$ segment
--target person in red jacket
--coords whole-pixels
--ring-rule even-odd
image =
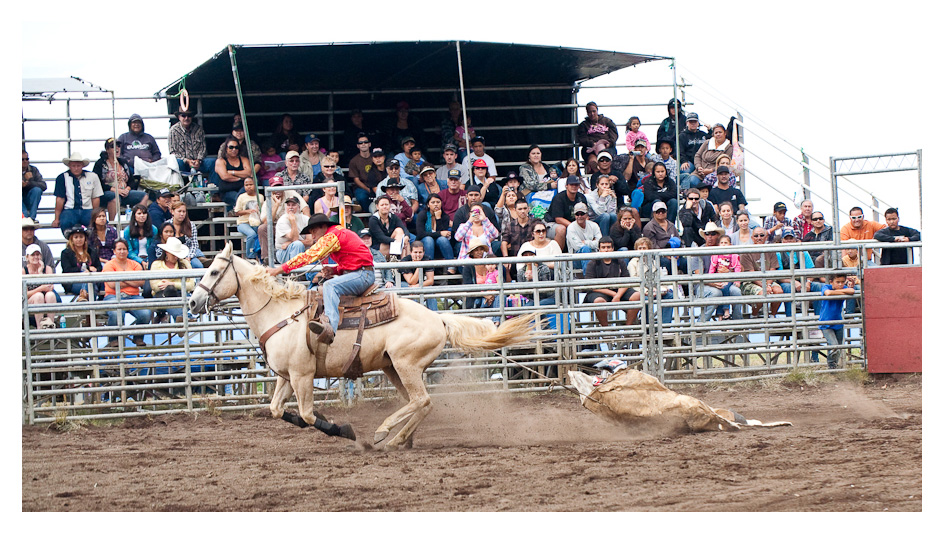
[[[268,272],[272,276],[282,273],[286,274],[295,269],[329,257],[336,263],[331,266],[323,266],[322,276],[328,280],[323,284],[324,314],[328,320],[327,326],[323,317],[317,317],[308,323],[310,330],[319,335],[319,341],[331,344],[340,321],[339,306],[341,295],[362,295],[375,281],[372,253],[357,234],[334,223],[325,214],[315,214],[300,234],[312,233],[314,245],[277,267],[270,268]]]

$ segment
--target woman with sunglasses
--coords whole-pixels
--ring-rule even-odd
[[[220,178],[219,191],[222,201],[226,203],[228,211],[233,211],[243,185],[243,180],[252,175],[249,159],[241,154],[239,140],[230,134],[225,142],[226,152],[224,157],[216,161],[215,171]]]
[[[537,256],[557,256],[562,254],[561,248],[555,240],[547,238],[547,225],[541,220],[535,222],[532,231],[533,239],[525,243],[520,247],[518,255],[521,256],[526,252],[532,252]],[[550,269],[554,269],[554,261],[545,263]]]

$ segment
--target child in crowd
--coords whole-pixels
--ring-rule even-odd
[[[740,254],[719,254],[717,255],[712,255],[709,271],[710,274],[714,273],[741,272]],[[731,236],[726,235],[722,235],[719,240],[719,246],[723,247],[732,246]],[[728,294],[728,291],[733,284],[740,289],[740,281],[728,282],[722,290],[724,294]],[[726,305],[721,319],[726,320],[731,318],[731,309]]]
[[[269,179],[276,175],[280,171],[285,169],[285,162],[276,151],[275,147],[268,143],[265,143],[262,148],[263,154],[259,163],[262,167],[261,171],[257,177],[260,185],[264,187],[269,185]]]
[[[417,178],[423,165],[427,163],[422,156],[421,150],[419,146],[414,146],[408,155],[409,158],[404,168],[405,173],[409,176],[414,183],[418,186]]]
[[[678,183],[678,176],[676,162],[673,156],[673,149],[672,144],[666,139],[658,141],[657,148],[658,155],[653,156],[651,159],[656,162],[661,162],[666,166],[669,177]]]
[[[417,267],[411,268],[400,269],[403,279],[410,288],[428,287],[434,285],[434,271],[432,267],[428,268]],[[427,260],[422,242],[419,240],[412,242],[410,252],[412,261],[418,262]],[[437,311],[437,303],[435,298],[425,298],[425,304],[430,310]]]
[[[651,147],[647,137],[641,130],[640,132],[641,122],[638,116],[631,117],[626,125],[626,147],[634,147],[634,145],[639,138],[646,142],[646,153],[650,151]]]
[[[832,275],[830,285],[825,285],[820,292],[825,296],[853,295],[855,290],[850,287],[846,287],[847,277],[843,272]],[[821,301],[821,307],[819,321],[839,321],[843,319],[843,306],[844,300],[838,299],[830,299]],[[844,338],[844,326],[840,324],[833,324],[829,325],[823,325],[819,327],[823,332],[827,345],[842,345]],[[829,351],[827,357],[828,369],[837,369],[841,349],[835,348]]]

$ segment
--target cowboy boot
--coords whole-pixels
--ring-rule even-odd
[[[316,341],[330,345],[334,339],[334,332],[330,324],[324,316],[309,321],[309,330],[317,335]]]

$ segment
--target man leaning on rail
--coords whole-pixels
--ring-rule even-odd
[[[311,232],[315,243],[308,250],[304,251],[277,267],[268,268],[268,273],[272,276],[282,273],[288,273],[295,269],[329,257],[335,262],[334,266],[323,266],[322,277],[329,279],[323,284],[324,316],[312,319],[309,323],[310,330],[319,336],[318,340],[331,345],[339,325],[339,305],[341,295],[362,295],[374,282],[373,257],[370,250],[357,234],[334,223],[324,214],[315,214],[301,234]],[[329,320],[326,326],[324,315]]]

